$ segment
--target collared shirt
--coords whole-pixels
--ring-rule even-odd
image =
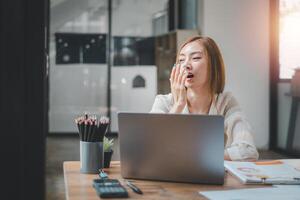
[[[252,130],[249,124],[238,103],[230,92],[225,92],[214,96],[213,100],[210,107],[208,115],[220,115],[224,116],[224,130],[227,137],[225,148],[231,160],[237,160],[241,161],[252,160],[258,160],[258,153],[256,148],[254,142],[252,134]],[[150,112],[153,113],[169,113],[173,105],[173,99],[171,93],[166,95],[157,95],[155,99],[154,103]],[[190,113],[187,105],[183,108],[182,114],[186,114]]]

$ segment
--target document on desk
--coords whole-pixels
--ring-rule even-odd
[[[300,184],[300,171],[284,162],[279,160],[274,160],[272,161],[246,162],[226,161],[224,164],[226,169],[231,173],[236,176],[239,180],[245,184]]]
[[[200,194],[211,200],[231,200],[235,199],[242,200],[267,200],[265,199],[280,200],[285,199],[294,200],[299,199],[300,195],[300,186],[298,185],[277,185],[270,188],[265,188],[245,189],[241,189],[217,191],[199,192],[199,194]]]

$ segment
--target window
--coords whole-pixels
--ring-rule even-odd
[[[279,27],[280,27],[279,38],[279,58],[280,68],[279,75],[280,79],[289,79],[293,76],[295,67],[300,67],[300,0],[280,0],[279,8],[280,12]]]

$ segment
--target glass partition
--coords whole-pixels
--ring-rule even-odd
[[[49,133],[72,133],[77,132],[74,120],[76,116],[81,115],[85,112],[106,115],[107,109],[107,71],[106,52],[108,21],[107,0],[89,0],[85,1],[79,0],[52,0],[50,4],[50,48],[49,52],[50,60],[49,87]]]
[[[194,26],[196,22],[196,10],[187,13],[189,7],[185,1],[179,1],[182,8],[178,7],[177,1],[160,0],[51,0],[50,17],[50,54],[49,95],[49,133],[77,133],[73,118],[86,112],[90,114],[107,115],[111,118],[110,132],[118,132],[117,115],[118,111],[143,112],[149,112],[151,108],[157,93],[165,94],[170,92],[169,75],[175,59],[177,49],[184,40],[197,33]],[[194,30],[177,30],[179,26],[174,23],[179,21],[186,26],[180,27]],[[175,20],[178,13],[182,15],[180,20]],[[197,5],[194,0],[188,2],[192,5]],[[176,8],[179,12],[174,12]]]
[[[118,0],[113,1],[112,20],[113,60],[111,90],[111,115],[112,121],[111,132],[118,132],[117,119],[117,111],[143,112],[149,112],[154,101],[157,91],[157,67],[155,64],[155,35],[163,34],[168,31],[168,21],[167,14],[168,0],[161,0]]]

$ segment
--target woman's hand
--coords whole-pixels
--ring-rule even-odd
[[[174,102],[173,106],[170,111],[170,113],[181,113],[185,106],[187,102],[187,92],[184,84],[187,77],[187,74],[185,68],[181,69],[181,68],[180,64],[178,64],[173,67],[170,78],[171,91],[173,98],[173,102]]]
[[[227,150],[225,148],[224,153],[224,160],[231,161],[231,158],[230,158]]]

